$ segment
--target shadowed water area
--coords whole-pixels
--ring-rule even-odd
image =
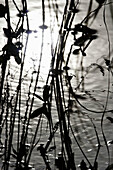
[[[14,46],[10,45],[3,48],[9,41],[4,28],[7,28],[7,23],[5,18],[0,17],[0,72],[1,76],[0,80],[2,83],[3,79],[2,73],[3,71],[3,54],[8,51],[10,56],[7,60],[0,107],[0,159],[0,167],[12,169],[16,169],[17,163],[22,168],[28,164],[27,168],[32,170],[57,169],[69,169],[74,161],[77,170],[81,169],[86,166],[90,169],[104,170],[113,163],[113,74],[113,4],[112,0],[106,1],[105,5],[103,3],[96,16],[96,10],[99,5],[96,1],[87,1],[83,0],[74,2],[73,8],[73,1],[49,0],[42,1],[30,0],[27,1],[27,10],[21,13],[21,17],[18,15],[20,10],[22,10],[24,5],[18,0],[15,5],[13,0],[9,1],[10,19],[11,26],[14,32],[19,33],[17,37],[12,39]],[[63,161],[65,165],[62,164],[62,168],[58,166]],[[5,5],[5,1],[1,0],[0,3]],[[18,31],[22,25],[22,30]],[[82,159],[86,163],[84,166]],[[18,155],[22,158],[21,162]],[[98,162],[98,168],[95,166]]]

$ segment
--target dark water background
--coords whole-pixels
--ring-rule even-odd
[[[108,59],[109,53],[108,49],[109,45],[107,33],[103,17],[104,6],[100,11],[97,17],[91,26],[91,28],[98,30],[98,38],[91,43],[86,51],[87,56],[77,55],[79,56],[72,55],[69,64],[70,69],[69,74],[73,76],[72,81],[71,80],[73,89],[75,88],[81,80],[82,76],[85,76],[84,82],[82,84],[79,90],[77,90],[77,94],[84,96],[84,99],[79,99],[82,105],[90,110],[103,111],[107,100],[108,83],[110,83],[109,96],[107,104],[107,110],[113,109],[113,75],[110,73],[110,82],[108,82],[108,76],[109,72],[107,69],[104,59]],[[99,170],[104,170],[108,163],[108,157],[106,147],[103,138],[101,130],[101,121],[102,113],[93,113],[89,112],[80,106],[75,104],[74,103],[73,111],[71,115],[71,123],[74,133],[87,156],[92,163],[94,162],[95,155],[97,151],[97,140],[94,129],[90,120],[88,116],[92,119],[95,125],[102,145],[99,156],[98,160],[99,164]],[[31,87],[31,94],[33,93],[35,78],[35,74],[31,74],[38,69],[39,62],[41,49],[42,37],[42,31],[39,27],[42,23],[42,14],[41,1],[29,0],[28,3],[28,10],[29,26],[32,33],[29,34],[25,61],[24,68],[22,86],[22,93],[21,114],[23,117],[25,110],[26,106],[26,102],[28,95],[29,86],[32,75],[34,80]],[[54,10],[54,8],[51,8],[51,15],[48,6],[48,1],[45,1],[46,8],[45,9],[46,16],[45,17],[45,23],[48,27],[44,32],[44,41],[42,55],[40,74],[36,92],[39,96],[42,96],[43,87],[46,83],[46,81],[50,67],[51,57],[51,43],[55,47],[57,40],[59,28],[62,20],[63,13],[65,2],[59,0],[57,2],[59,7],[58,16],[58,22],[57,22]],[[20,67],[15,62],[13,56],[9,62],[8,61],[7,72],[10,70],[10,75],[8,80],[10,84],[10,95],[15,95],[18,82],[19,71]],[[110,44],[110,53],[112,66],[113,68],[113,19],[111,16],[110,7],[113,8],[113,4],[110,5],[106,5],[105,13],[105,17],[107,26],[109,32]],[[40,170],[45,169],[45,165],[41,156],[39,152],[35,148],[31,158],[31,163],[35,168],[33,169]],[[89,1],[82,0],[79,5],[80,12],[76,16],[73,24],[77,24],[86,16],[88,8]],[[113,113],[110,112],[105,114],[104,121],[104,130],[107,141],[109,143],[109,141],[113,140],[113,135],[112,124],[106,119],[107,115],[112,117]],[[42,136],[38,145],[47,141],[49,134],[49,130],[46,118],[43,116],[42,126],[37,137],[37,141],[40,135]],[[72,147],[75,154],[75,163],[79,170],[80,161],[84,158],[79,149],[72,135]],[[4,46],[7,41],[3,34],[3,27],[7,27],[4,19],[0,19],[0,49]],[[37,124],[37,118],[32,120],[31,120],[29,128],[29,143],[31,139]],[[17,20],[16,15],[17,12],[13,4],[11,2],[11,21],[15,28]],[[58,122],[58,118],[55,104],[54,97],[53,98],[52,113],[54,122]],[[56,156],[60,152],[61,142],[59,136],[60,131],[57,131],[55,135],[56,139],[56,145],[58,146]],[[87,75],[87,70],[92,63],[97,63],[104,67],[105,71],[105,75],[101,72],[99,68],[92,66]],[[73,41],[73,37],[70,35],[67,42],[66,47],[65,56],[69,54],[70,47]],[[52,169],[57,169],[54,166],[55,153],[50,151],[49,156],[50,160]],[[42,105],[42,102],[35,97],[33,109],[34,110]],[[111,158],[111,163],[113,163],[113,148],[112,144],[109,144],[110,154]],[[65,96],[65,100],[68,101],[68,95],[67,88],[64,80]],[[15,128],[14,141],[16,145],[17,128]],[[93,6],[94,9],[99,5],[94,1]],[[23,35],[26,41],[27,34]],[[51,3],[55,4],[57,1],[51,1]],[[19,7],[20,3],[21,2],[16,1]],[[32,98],[32,94],[29,102],[30,103]],[[0,3],[5,3],[1,0]],[[4,139],[4,136],[1,137]]]

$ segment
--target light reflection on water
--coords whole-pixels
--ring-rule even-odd
[[[98,68],[92,67],[87,75],[87,69],[92,63],[96,63],[100,64],[105,67],[104,57],[107,58],[108,56],[108,47],[107,36],[104,22],[102,16],[102,11],[101,11],[91,27],[98,30],[99,39],[94,40],[86,51],[87,56],[83,57],[80,55],[76,56],[72,54],[70,61],[69,60],[70,73],[73,77],[71,82],[74,89],[76,88],[78,84],[81,80],[81,77],[86,75],[85,79],[82,84],[80,89],[76,91],[79,94],[84,94],[85,100],[80,99],[81,103],[87,108],[100,111],[103,110],[106,102],[107,91],[108,85],[108,72],[106,68],[104,77]],[[28,13],[30,30],[33,31],[29,35],[27,47],[26,56],[24,67],[23,79],[22,88],[22,112],[26,108],[25,104],[28,96],[29,85],[33,71],[37,71],[39,64],[41,50],[42,40],[42,30],[38,27],[42,25],[42,20],[41,3],[36,1],[29,0],[28,5],[29,12]],[[59,17],[59,23],[56,21],[54,12],[52,10],[52,18],[50,18],[50,14],[47,7],[46,10],[46,19],[45,23],[48,27],[44,32],[44,37],[43,41],[41,66],[37,91],[36,91],[38,95],[42,96],[43,86],[45,85],[48,74],[50,68],[51,58],[51,42],[54,48],[57,42],[58,33],[59,29],[58,25],[62,18],[64,4],[59,1],[58,3],[60,12]],[[73,121],[71,123],[74,130],[75,135],[89,158],[93,163],[97,148],[96,146],[97,141],[93,127],[87,116],[88,112],[83,110],[84,114],[82,114],[78,111],[82,108],[74,103],[74,109],[71,116]],[[107,160],[106,148],[103,140],[100,127],[101,113],[90,113],[89,116],[93,119],[99,133],[99,135],[102,145],[100,152],[99,160],[101,169],[105,168]],[[10,64],[10,75],[11,92],[12,96],[15,93],[17,86],[20,66],[17,66],[15,63],[14,58],[11,58]],[[113,31],[112,33],[113,26],[109,11],[109,7],[106,7],[106,19],[109,29],[110,36],[111,42],[111,48],[113,42],[111,37],[113,37]],[[85,1],[83,4],[81,2],[80,7],[81,13],[78,13],[75,19],[75,24],[81,21],[82,17],[85,16],[87,11],[86,6],[87,6]],[[34,157],[31,158],[31,162],[35,162],[33,163],[39,168],[43,167],[43,161],[39,154],[35,149],[34,151]],[[75,159],[78,166],[83,157],[75,142],[73,138],[73,149],[75,152]],[[112,137],[108,135],[111,133],[111,126],[105,118],[104,124],[104,128],[107,140],[112,140]],[[42,127],[43,131],[43,135],[41,137],[42,143],[45,142],[45,134],[47,140],[49,131],[47,127],[47,123],[46,119],[43,119],[44,123],[43,122],[44,127]],[[107,109],[112,109],[113,86],[112,75],[111,78],[111,82],[110,97]],[[67,43],[65,55],[66,57],[69,52],[70,46],[73,41],[73,38],[70,34],[69,40]],[[33,110],[42,105],[42,102],[35,98]],[[30,135],[32,136],[33,130],[37,123],[37,119],[32,121],[31,122],[31,131]],[[0,30],[0,34],[3,35],[2,30],[3,27],[6,27],[3,20],[1,20]],[[2,36],[3,37],[0,41],[0,50],[5,43],[6,39]],[[53,101],[53,112],[56,121],[57,120],[55,105],[55,101]],[[60,147],[59,135],[59,131],[56,134],[56,141]],[[15,26],[15,11],[12,11],[12,19]],[[34,86],[34,82],[32,84],[31,91],[33,94]],[[112,146],[110,145],[111,154],[112,152]],[[69,97],[65,95],[67,101]],[[34,73],[33,80],[36,78]],[[27,37],[27,34],[24,34],[25,38]],[[53,162],[53,157],[51,157],[51,161]],[[50,29],[50,25],[52,26],[52,30]],[[110,112],[108,116],[111,116]],[[52,39],[50,38],[52,34]],[[94,5],[96,6],[96,2]],[[14,7],[11,8],[14,9]]]

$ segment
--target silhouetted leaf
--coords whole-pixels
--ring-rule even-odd
[[[4,33],[7,38],[10,37],[11,37],[11,31],[9,29],[5,28],[3,28]]]
[[[81,170],[88,170],[86,163],[85,163],[83,159],[80,164],[80,166]]]
[[[112,140],[108,142],[111,144],[113,144],[113,140]]]
[[[9,43],[5,45],[2,49],[2,50],[7,52],[10,56],[19,56],[19,52],[17,47],[15,47],[17,46],[12,43]]]
[[[0,64],[2,64],[4,59],[4,55],[1,55],[0,58]]]
[[[40,96],[34,93],[34,97],[35,96],[39,99],[43,101],[44,101]]]
[[[71,33],[74,37],[76,33],[77,35],[77,31],[71,31]]]
[[[18,40],[15,44],[19,51],[20,50],[21,50],[23,46],[23,44],[19,41]]]
[[[12,31],[6,28],[3,28],[4,33],[7,38],[10,37],[14,38],[18,38],[18,37],[24,30],[23,31],[22,27],[20,27],[17,32],[10,32]]]
[[[47,26],[43,24],[44,25],[39,26],[39,28],[43,29],[47,29],[49,27]]]
[[[96,35],[92,35],[90,38],[90,40],[94,40],[98,38],[98,36]]]
[[[83,100],[87,98],[82,95],[76,94],[75,93],[75,97],[79,99],[83,99]]]
[[[106,117],[112,124],[113,122],[113,118],[111,117]]]
[[[8,55],[13,56],[14,56],[15,60],[17,63],[18,64],[22,63],[21,62],[21,58],[19,56],[19,51],[17,47],[15,47],[17,46],[12,43],[9,43],[5,45],[2,49],[2,50],[7,52]]]
[[[72,76],[65,76],[65,78],[69,81],[74,77]]]
[[[21,17],[20,18],[25,16],[25,12],[24,14],[23,11],[20,11],[17,15],[17,17]]]
[[[104,77],[104,70],[102,66],[98,65],[98,69],[99,68],[103,75]]]
[[[96,0],[97,3],[102,4],[106,1],[104,0]]]
[[[75,40],[74,45],[77,46],[83,46],[86,41],[90,39],[91,36],[86,35],[88,36],[84,35]]]
[[[105,61],[106,66],[110,66],[110,60],[106,59],[104,59]]]
[[[5,17],[5,15],[7,11],[6,7],[2,4],[0,4],[0,18]]]
[[[95,63],[91,64],[93,66],[97,66],[97,68],[99,68],[103,75],[104,76],[105,75],[103,67]]]
[[[4,60],[9,60],[10,58],[11,57],[5,54],[2,54],[0,57],[0,64],[2,64]]]
[[[94,170],[98,170],[98,162],[94,162]]]
[[[45,108],[41,107],[39,108],[34,111],[33,112],[30,116],[31,119],[35,118],[42,114],[43,113],[43,109]]]
[[[46,85],[44,86],[43,95],[43,99],[45,102],[48,101],[49,95],[50,86]]]
[[[75,49],[73,52],[74,56],[75,55],[79,54],[80,49]]]
[[[18,56],[14,56],[16,63],[19,64],[21,63],[21,58]]]
[[[93,34],[97,33],[97,30],[93,29],[90,28],[85,25],[80,24],[76,24],[78,25],[75,25],[74,31],[79,32],[81,32],[85,34]]]
[[[83,56],[86,56],[86,54],[82,49],[81,51]]]
[[[75,8],[72,10],[74,13],[78,13],[80,10],[76,8]]]
[[[34,111],[33,112],[30,116],[30,120],[31,119],[35,118],[41,115],[42,114],[44,114],[50,123],[51,115],[47,110],[46,104],[44,103],[42,107],[39,108]]]
[[[31,34],[32,32],[32,30],[27,30],[25,31],[27,34]]]
[[[67,66],[64,66],[63,69],[65,70],[69,70],[71,68]]]

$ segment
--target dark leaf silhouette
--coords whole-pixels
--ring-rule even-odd
[[[113,140],[112,140],[108,142],[110,143],[108,144],[113,144]]]
[[[82,95],[76,94],[75,93],[75,97],[79,99],[83,99],[82,100],[86,99],[86,97]]]
[[[16,63],[19,64],[21,63],[21,58],[18,56],[14,56]]]
[[[19,41],[18,40],[15,44],[19,51],[20,50],[21,50],[23,46],[23,44]]]
[[[24,14],[23,11],[20,11],[17,15],[17,17],[21,17],[20,18],[25,16],[25,12]]]
[[[97,30],[93,29],[90,28],[85,25],[80,24],[76,24],[78,25],[75,25],[74,31],[79,32],[81,32],[85,34],[93,34],[97,33]]]
[[[64,66],[63,69],[65,70],[69,70],[71,68],[67,66]]]
[[[80,49],[75,49],[73,52],[74,56],[75,55],[79,54]]]
[[[5,54],[2,54],[0,57],[0,64],[2,64],[4,60],[9,60],[10,58],[11,57]]]
[[[42,114],[44,114],[50,123],[51,115],[47,110],[46,104],[44,102],[43,106],[33,111],[31,115],[30,114],[30,119],[36,118],[37,117],[41,115]]]
[[[49,27],[47,26],[43,24],[44,25],[39,26],[39,28],[43,29],[47,29]]]
[[[19,56],[18,48],[16,47],[17,46],[12,43],[9,43],[5,45],[2,49],[2,50],[7,52],[9,55],[14,56]]]
[[[10,32],[12,31],[6,28],[3,28],[4,33],[7,38],[12,37],[13,38],[17,38],[17,36],[18,38],[17,33],[13,32]]]
[[[31,34],[32,32],[32,30],[29,30],[29,29],[25,31],[27,34]]]
[[[44,86],[43,95],[43,99],[45,102],[48,101],[49,95],[50,86],[46,85]]]
[[[34,97],[35,96],[39,99],[43,101],[44,101],[40,96],[34,93]]]
[[[44,149],[43,145],[44,146],[43,142],[42,144],[41,142],[40,146],[37,147],[37,151],[39,151],[42,147]],[[44,152],[45,154],[45,149]]]
[[[86,54],[82,49],[81,51],[83,56],[86,56]]]
[[[75,41],[74,45],[76,46],[80,46],[80,47],[84,45],[85,42],[89,40],[90,42],[98,37],[99,36],[95,35],[85,34],[87,35],[83,35],[77,39]]]
[[[96,0],[97,3],[102,4],[106,1],[104,0]]]
[[[91,64],[93,66],[97,66],[97,69],[98,67],[103,75],[104,76],[105,75],[103,67],[95,63]]]
[[[65,77],[68,81],[72,81],[70,80],[74,77],[72,76],[65,76]]]
[[[2,64],[4,60],[4,55],[1,55],[0,58],[0,64]]]
[[[74,13],[78,13],[80,10],[76,8],[75,8],[72,10]]]
[[[106,59],[104,59],[105,61],[106,66],[110,66],[110,60]]]
[[[21,34],[22,33],[24,32],[23,26],[20,26],[18,30],[15,32],[10,32],[12,31],[6,28],[3,28],[4,33],[7,38],[10,37],[14,38],[18,38]]]
[[[41,107],[39,108],[34,111],[33,112],[30,116],[31,119],[35,118],[42,114],[43,113],[43,109],[45,108]]]
[[[113,122],[113,118],[111,117],[106,117],[112,124]]]
[[[7,38],[10,37],[11,37],[11,31],[9,29],[5,28],[3,28],[4,33]]]
[[[98,161],[94,162],[94,170],[98,170],[98,162],[96,162]]]
[[[21,58],[19,56],[19,51],[17,47],[15,47],[17,46],[12,43],[9,43],[5,45],[2,49],[5,53],[6,51],[9,56],[14,56],[15,60],[17,63],[18,64],[22,63],[21,62]]]
[[[77,46],[83,46],[85,42],[91,38],[91,36],[86,35],[88,36],[84,35],[82,36],[75,40],[75,41],[74,45]]]
[[[90,40],[94,40],[98,38],[98,36],[96,35],[92,35],[90,38]]]
[[[84,161],[83,159],[80,164],[80,166],[81,170],[88,170],[88,169],[85,162]]]
[[[17,157],[18,161],[21,161],[22,157],[27,155],[29,150],[29,149],[28,145],[27,148],[25,144],[20,144],[20,148],[18,154],[17,152]]]
[[[5,17],[6,11],[7,13],[6,7],[2,4],[0,4],[0,18]]]
[[[104,70],[102,66],[98,65],[97,65],[101,72],[102,72],[103,76],[105,75],[104,72]]]

